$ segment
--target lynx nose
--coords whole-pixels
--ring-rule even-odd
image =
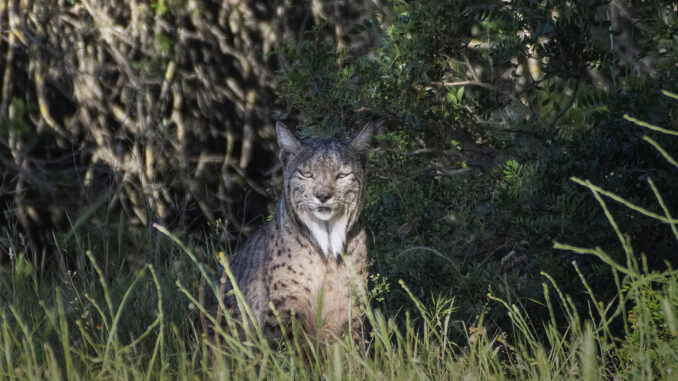
[[[324,203],[328,201],[332,196],[332,195],[333,194],[326,190],[319,190],[314,192],[314,196],[322,203]]]

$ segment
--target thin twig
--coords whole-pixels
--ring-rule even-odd
[[[554,127],[558,121],[559,120],[564,116],[567,111],[571,108],[575,101],[577,97],[578,88],[579,88],[580,79],[578,76],[577,78],[571,99],[568,103],[561,111],[556,114],[554,118],[550,124],[550,127]]]

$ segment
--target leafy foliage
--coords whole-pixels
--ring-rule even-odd
[[[278,92],[302,118],[302,131],[354,129],[369,114],[377,114],[386,122],[373,158],[365,219],[374,236],[375,270],[392,280],[403,279],[419,297],[432,293],[456,296],[464,319],[471,319],[486,303],[485,292],[490,285],[503,297],[535,298],[540,295],[539,270],[551,270],[566,290],[579,286],[574,273],[567,269],[572,258],[553,251],[550,242],[566,237],[607,247],[616,241],[596,210],[595,204],[566,179],[573,175],[586,177],[637,202],[650,202],[635,180],[648,176],[661,180],[668,199],[678,199],[678,177],[649,147],[639,144],[642,134],[632,129],[620,114],[632,113],[645,120],[677,126],[676,107],[661,96],[655,84],[670,85],[677,74],[662,57],[676,42],[671,38],[650,39],[655,33],[663,36],[676,25],[675,8],[667,2],[656,2],[660,13],[634,3],[623,9],[616,3],[571,4],[565,1],[516,1],[478,5],[471,1],[440,2],[434,1],[400,2],[380,21],[385,35],[371,54],[354,57],[321,36],[321,28],[313,31],[302,41],[290,41],[283,51],[288,64],[278,74]],[[634,219],[623,226],[645,252],[670,253],[666,232],[649,227],[644,220]],[[611,275],[586,260],[581,265],[585,272],[595,274],[594,287],[603,296],[613,296]],[[388,304],[395,310],[409,298],[395,293]],[[672,256],[661,255],[651,260],[653,266],[662,266],[664,259],[676,263]],[[669,150],[677,148],[675,140],[660,138]],[[529,303],[526,307],[532,312],[544,311],[540,306]],[[632,58],[624,51],[645,52]],[[504,318],[490,313],[500,323]]]

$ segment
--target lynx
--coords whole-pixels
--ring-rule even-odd
[[[284,177],[284,189],[273,219],[262,227],[235,254],[230,264],[230,268],[256,322],[268,338],[281,337],[280,317],[283,327],[289,325],[294,316],[306,333],[320,340],[341,336],[351,318],[354,338],[361,327],[361,319],[352,297],[353,286],[365,284],[367,275],[366,236],[358,222],[366,183],[366,163],[374,128],[370,123],[351,140],[311,138],[302,141],[297,138],[279,121],[276,126]],[[238,310],[233,295],[225,298],[224,303],[230,311]],[[268,302],[273,303],[277,317]],[[226,281],[226,291],[232,286]],[[216,310],[216,298],[211,309]]]

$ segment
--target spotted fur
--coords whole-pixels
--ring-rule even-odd
[[[365,187],[367,154],[374,129],[369,125],[350,141],[314,138],[300,142],[282,123],[276,125],[284,178],[284,190],[273,219],[254,234],[251,238],[233,257],[230,268],[257,322],[271,339],[281,335],[280,325],[268,302],[273,304],[284,326],[289,324],[294,314],[305,332],[323,339],[340,336],[351,318],[355,334],[361,327],[361,320],[352,298],[352,291],[355,285],[364,285],[367,277],[366,260],[366,235],[358,223]],[[224,301],[229,309],[237,310],[232,296]],[[322,323],[317,326],[319,309]],[[210,308],[216,309],[216,300]]]

